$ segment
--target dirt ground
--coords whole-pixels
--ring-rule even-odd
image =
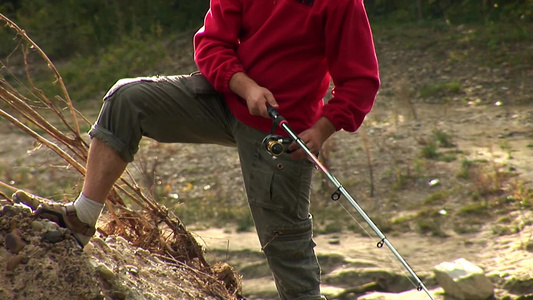
[[[526,281],[533,279],[533,253],[530,246],[527,251],[525,245],[530,245],[533,235],[532,216],[530,207],[523,210],[510,211],[503,214],[495,212],[493,216],[483,217],[483,222],[475,232],[459,234],[452,229],[456,222],[469,223],[468,219],[443,220],[442,227],[446,237],[419,234],[412,231],[403,233],[394,232],[388,238],[416,272],[430,277],[434,267],[443,262],[451,262],[462,257],[481,267],[496,284],[496,299],[506,299],[531,293],[523,290],[513,293],[504,288],[506,278],[520,278]],[[420,104],[417,107],[423,120],[405,122],[394,132],[407,137],[403,144],[396,147],[407,153],[419,152],[416,137],[422,135],[421,131],[431,131],[435,122],[447,132],[451,132],[457,147],[471,159],[494,161],[519,173],[514,179],[530,180],[533,176],[533,149],[526,146],[532,142],[532,107],[504,108],[490,105],[471,107],[448,108],[443,119],[442,105]],[[388,250],[375,248],[376,236],[367,228],[372,237],[347,231],[339,233],[316,234],[318,256],[340,255],[348,260],[352,259],[375,262],[380,268],[406,274],[402,266]],[[411,207],[439,190],[468,189],[467,185],[454,178],[461,162],[449,163],[436,162],[431,168],[431,175],[422,183],[412,187],[407,191],[397,192],[402,195],[393,200],[400,204],[389,203],[387,186],[377,186],[373,200],[384,206],[390,205],[395,208],[383,208],[383,214],[393,209],[397,215],[415,214],[417,210]],[[245,268],[245,261],[247,251],[259,252],[260,247],[254,233],[236,233],[234,229],[202,229],[193,231],[205,245],[208,257],[215,261],[227,259],[231,264]],[[332,170],[342,183],[342,178],[351,178],[346,169],[361,171],[363,163],[354,161],[344,161],[339,158],[354,156],[338,148],[332,156]],[[274,288],[269,277],[247,280],[245,275],[243,282],[244,294],[263,293]],[[468,201],[466,193],[460,193],[439,206],[451,213],[460,209],[461,205]],[[411,292],[402,295],[382,294],[373,299],[428,299],[424,293]],[[360,143],[360,138],[341,132],[333,139],[339,146]],[[379,217],[380,212],[375,210],[375,205],[363,197],[362,207],[371,209],[370,218]],[[498,146],[504,136],[513,149],[512,158]],[[497,231],[499,225],[520,228],[517,232],[499,235]],[[439,287],[429,284],[430,289],[436,299],[444,299],[443,292]],[[326,285],[322,288],[327,295],[334,295],[340,288]],[[375,131],[374,135],[387,134],[377,126],[367,132]],[[429,183],[432,178],[439,179],[439,187],[432,187]],[[353,210],[354,222],[364,223]],[[378,107],[373,114],[388,113]],[[387,158],[385,162],[376,163],[382,167],[391,162]],[[503,221],[502,216],[509,216],[510,224]],[[249,299],[276,299],[263,296]],[[418,123],[429,124],[423,129]],[[344,207],[350,207],[348,203],[341,203]],[[403,158],[407,160],[409,155],[404,153]],[[390,155],[384,152],[382,158]],[[500,126],[492,126],[496,122]]]
[[[382,85],[375,107],[358,134],[336,133],[324,148],[323,157],[331,171],[386,233],[392,243],[414,269],[431,283],[429,287],[437,299],[445,299],[441,289],[431,280],[433,266],[464,257],[482,268],[495,284],[495,299],[522,299],[533,292],[530,287],[533,276],[533,226],[531,182],[533,178],[533,72],[531,54],[515,65],[504,61],[488,65],[475,56],[476,51],[467,45],[453,41],[408,45],[400,38],[381,38],[377,34],[376,43],[381,69]],[[70,291],[73,281],[53,278],[51,270],[61,270],[62,262],[81,261],[81,265],[71,272],[81,272],[92,286],[84,299],[216,299],[212,292],[206,291],[211,282],[197,279],[198,271],[178,263],[165,262],[141,249],[136,249],[120,238],[95,239],[83,253],[77,250],[62,252],[60,248],[76,249],[72,239],[67,239],[56,245],[40,247],[39,234],[28,219],[24,228],[27,244],[20,257],[3,248],[0,252],[0,296],[10,299],[35,299],[44,278],[60,284],[58,290]],[[187,206],[200,199],[230,199],[235,207],[246,207],[235,149],[225,147],[159,144],[148,140],[143,143],[140,158],[129,170],[142,182],[160,182],[180,201],[169,202],[176,206]],[[396,273],[405,272],[388,250],[375,248],[375,235],[352,229],[345,220],[367,227],[352,210],[352,217],[343,217],[341,225],[334,223],[335,216],[317,213],[316,228],[317,253],[322,259],[325,276],[324,293],[331,297],[350,284],[349,279],[329,285],[331,275],[343,271],[343,265],[328,263],[327,257],[341,256],[343,262],[362,261]],[[199,222],[187,225],[205,248],[208,261],[227,261],[243,274],[243,295],[249,299],[275,299],[272,280],[265,273],[257,239],[254,232],[237,232],[235,223],[222,228]],[[60,181],[74,172],[70,170],[49,151],[36,145],[5,122],[0,122],[0,135],[5,142],[0,144],[0,179],[14,186],[26,187],[45,197],[62,198],[57,194],[49,195],[39,186]],[[333,189],[317,170],[313,187],[313,206],[317,209],[339,213],[338,204],[326,200]],[[374,294],[375,299],[428,299],[423,295],[410,291],[402,294]],[[523,43],[509,46],[507,50],[533,54],[533,44]],[[62,193],[71,199],[79,191],[68,186]],[[5,221],[0,229],[4,237],[14,229]],[[458,34],[468,35],[467,28],[457,27]],[[158,175],[149,174],[146,170],[157,166]],[[39,265],[40,275],[29,269],[34,264]],[[86,113],[92,117],[97,111],[96,105]],[[331,225],[341,226],[337,231],[325,230]],[[7,186],[0,190],[8,196],[12,191]],[[444,133],[445,139],[435,141],[437,133]],[[27,213],[21,212],[21,221],[28,217]],[[349,205],[341,200],[341,204],[350,211]],[[433,92],[420,92],[434,86]],[[373,299],[366,295],[355,299]],[[437,144],[446,140],[450,145]],[[438,148],[429,148],[435,142]]]
[[[191,279],[196,271],[183,265],[169,263],[140,249],[136,249],[120,238],[101,239],[97,237],[82,254],[75,250],[76,255],[58,250],[67,243],[71,249],[77,249],[71,240],[37,252],[38,247],[27,250],[31,257],[42,257],[51,252],[65,263],[82,262],[82,266],[75,269],[87,272],[83,278],[92,278],[95,292],[98,296],[98,286],[104,286],[105,296],[111,299],[161,299],[201,299],[216,298],[205,291],[206,283]],[[505,278],[519,278],[522,282],[532,279],[533,253],[524,248],[533,239],[532,213],[528,210],[509,212],[511,226],[520,227],[520,231],[502,235],[494,234],[494,227],[498,217],[485,219],[487,223],[474,233],[458,234],[449,229],[445,238],[411,232],[394,234],[388,238],[418,274],[426,278],[430,277],[433,267],[442,262],[465,258],[484,269],[496,284],[496,299],[521,295],[505,289]],[[531,123],[523,125],[520,115],[533,112],[531,108],[523,107],[510,113],[508,109],[492,106],[447,109],[450,123],[444,122],[442,126],[457,128],[453,135],[458,147],[473,156],[488,159],[497,158],[500,164],[512,164],[522,178],[532,178],[532,149],[525,146],[531,136]],[[226,261],[240,270],[247,270],[254,264],[258,266],[249,279],[243,278],[243,294],[249,299],[275,299],[273,282],[269,276],[254,276],[264,266],[255,232],[236,232],[235,227],[205,229],[203,225],[193,225],[189,228],[206,251],[205,255],[211,262]],[[346,231],[326,234],[316,234],[317,254],[322,258],[324,270],[340,272],[344,267],[330,264],[324,258],[339,255],[346,261],[354,260],[370,262],[381,269],[405,275],[405,271],[388,250],[375,248],[375,238]],[[19,299],[35,299],[35,290],[39,285],[23,281],[19,278],[32,278],[27,270],[27,266],[39,263],[32,259],[21,269],[15,269],[13,273],[4,273],[2,279],[13,283],[15,287],[8,298]],[[438,163],[432,176],[441,180],[441,188],[445,189],[457,183],[451,174],[453,166]],[[345,173],[344,168],[361,162],[344,162],[342,170],[337,164],[341,162],[339,157],[350,156],[338,148],[332,155],[332,169],[341,181]],[[209,147],[200,150],[187,146],[197,155],[205,152],[218,153],[221,161],[234,166],[234,161],[223,157],[232,157],[230,148]],[[499,148],[489,151],[491,145],[498,145],[502,133],[513,132],[512,136],[506,137],[514,150],[511,159]],[[406,294],[381,294],[383,298],[374,299],[427,299],[424,294],[412,291]],[[333,141],[339,145],[359,143],[359,137],[345,133],[339,133]],[[424,118],[431,121],[440,114],[433,104],[425,104]],[[509,116],[501,129],[488,125],[501,116],[503,111]],[[325,284],[322,291],[330,297],[343,289],[338,286]],[[433,283],[428,286],[436,299],[444,299],[443,291]],[[467,126],[465,130],[459,130],[461,122],[476,122],[480,127]],[[386,202],[378,196],[387,194],[377,186],[375,201]],[[431,194],[431,188],[426,182],[419,193]],[[4,265],[14,259],[4,252]],[[414,126],[402,125],[398,132],[405,128],[418,128]],[[460,204],[449,202],[447,208],[452,211],[452,206]],[[229,172],[220,176],[230,176],[235,170]],[[357,223],[362,221],[352,212]],[[65,285],[74,283],[67,281],[62,281]],[[378,106],[374,113],[379,114],[380,110]],[[50,274],[50,270],[45,269],[44,274]]]

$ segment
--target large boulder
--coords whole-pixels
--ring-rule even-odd
[[[485,300],[491,297],[494,293],[494,288],[489,279],[485,276],[484,272],[481,268],[462,258],[461,258],[451,262],[444,262],[434,267],[434,271],[437,282],[444,290],[446,294],[461,300]]]

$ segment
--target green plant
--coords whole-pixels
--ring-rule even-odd
[[[511,216],[506,215],[505,216],[499,217],[497,221],[497,223],[508,224],[510,224],[512,221],[510,217]]]
[[[419,211],[413,221],[416,223],[417,228],[421,233],[428,234],[428,233],[434,236],[441,237],[445,237],[448,235],[444,231],[442,227],[443,219],[442,221],[443,216],[439,212],[439,210],[432,208],[424,208]]]
[[[452,138],[451,135],[440,130],[437,129],[433,131],[433,136],[435,141],[438,143],[439,147],[450,148],[455,146],[456,145],[452,142]]]
[[[520,180],[510,181],[512,182],[508,185],[508,189],[509,194],[507,197],[508,200],[519,204],[519,209],[531,209],[533,206],[533,188],[526,181]]]
[[[457,175],[458,178],[466,179],[473,184],[472,197],[474,200],[481,199],[485,200],[492,196],[497,196],[502,194],[504,190],[504,184],[508,179],[514,177],[513,173],[502,171],[500,166],[494,161],[470,161],[463,158],[461,165],[461,169]]]
[[[72,98],[81,101],[93,98],[96,95],[106,90],[115,82],[119,79],[124,78],[151,75],[158,75],[158,65],[171,65],[170,56],[164,42],[152,36],[147,36],[140,39],[131,37],[122,37],[120,43],[108,47],[99,51],[93,55],[88,55],[78,56],[71,60],[70,63],[59,69],[65,81],[69,83],[69,88]],[[102,93],[99,98],[103,96]]]
[[[477,202],[472,202],[465,205],[461,207],[457,210],[456,215],[465,217],[474,216],[488,216],[490,215],[490,211],[486,203],[485,203],[479,201],[475,201]]]
[[[492,233],[499,236],[509,235],[515,233],[519,232],[518,228],[510,226],[505,226],[497,224],[493,226],[492,227]]]
[[[470,176],[470,169],[473,165],[474,164],[473,161],[463,158],[461,161],[461,168],[459,172],[456,175],[457,178],[468,179]]]
[[[319,232],[323,234],[337,233],[342,232],[343,227],[340,221],[333,220],[332,221],[324,226]]]
[[[409,171],[409,169],[407,173],[403,173],[400,169],[396,169],[394,173],[394,181],[392,185],[392,190],[397,191],[405,189],[408,185],[412,178]]]
[[[129,1],[118,0],[114,1],[98,0],[77,2],[73,1],[66,1],[54,2],[43,0],[33,0],[31,1],[16,1],[18,5],[11,6],[0,3],[0,10],[5,13],[35,38],[51,57],[58,58],[72,57],[78,55],[86,55],[98,52],[98,49],[121,43],[120,37],[127,36],[141,40],[150,35],[168,37],[169,33],[200,27],[204,16],[209,6],[209,1],[205,0],[193,1],[176,1],[154,0],[149,2],[133,0]],[[0,53],[3,55],[10,52],[0,45]]]
[[[398,217],[396,217],[390,220],[391,231],[393,230],[396,232],[408,232],[412,230],[410,225],[415,216],[411,214],[407,215],[403,215]]]
[[[513,150],[508,140],[504,140],[500,142],[500,147],[502,150],[503,151],[507,153],[507,159],[511,159],[513,158],[512,155]]]
[[[532,252],[533,252],[533,239],[529,239],[529,240],[524,243],[523,242],[523,246],[522,248],[527,251]]]
[[[445,201],[449,193],[448,191],[444,190],[442,191],[440,191],[433,193],[424,199],[422,203],[425,205],[430,205],[441,204],[445,203]]]
[[[461,90],[461,84],[458,82],[445,82],[443,83],[438,83],[431,85],[422,86],[419,92],[421,98],[426,98],[442,94],[452,93],[453,94],[458,94]]]
[[[455,154],[451,154],[447,153],[449,154],[443,155],[441,156],[440,160],[444,162],[451,162],[457,160],[457,156]]]
[[[440,155],[438,151],[438,147],[436,143],[432,141],[431,142],[423,147],[420,154],[421,154],[422,157],[428,159],[437,159]]]
[[[253,230],[254,224],[251,214],[247,214],[243,216],[238,220],[237,221],[237,225],[236,232],[248,232]]]

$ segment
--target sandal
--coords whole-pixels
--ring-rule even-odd
[[[31,207],[34,211],[34,215],[47,219],[55,223],[64,228],[69,229],[79,244],[82,248],[86,245],[95,233],[96,231],[94,227],[80,221],[76,213],[76,209],[72,202],[68,203],[58,203],[47,200],[46,202],[38,199],[38,198],[23,191],[18,191],[13,194],[13,201],[16,203],[22,203]]]

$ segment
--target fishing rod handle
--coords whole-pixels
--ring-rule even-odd
[[[277,110],[269,104],[267,102],[267,109],[268,113],[272,119],[279,123],[280,122],[285,120],[285,118],[279,114]]]

